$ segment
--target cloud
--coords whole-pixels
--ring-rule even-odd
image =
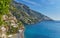
[[[33,5],[40,6],[42,5],[40,4],[39,4],[33,1],[27,0],[22,0]]]

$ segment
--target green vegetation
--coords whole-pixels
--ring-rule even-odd
[[[2,16],[9,13],[9,5],[11,1],[12,0],[0,0],[0,25],[4,24],[3,23],[3,21]]]
[[[7,35],[12,34],[16,34],[18,30],[18,27],[15,27],[11,26],[11,30],[10,28],[7,32]]]
[[[14,19],[15,17],[11,14],[10,8],[12,9],[12,11],[16,11],[15,7],[10,6],[10,4],[13,0],[0,0],[0,27],[2,27],[2,25],[8,30],[6,32],[8,36],[9,34],[14,34],[17,33],[17,31],[18,31],[21,25],[23,25],[21,21],[18,21],[17,19]],[[3,20],[3,15],[5,15],[6,20]],[[14,25],[12,26],[11,24],[15,24],[17,27],[14,27]],[[19,14],[18,16],[20,16]],[[12,21],[14,21],[12,22]],[[1,30],[1,28],[0,29]],[[12,19],[13,19],[13,20]],[[12,20],[12,21],[11,20]]]

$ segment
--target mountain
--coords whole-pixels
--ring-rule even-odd
[[[0,0],[0,34],[2,34],[4,32],[5,35],[7,36],[12,34],[16,34],[18,32],[18,30],[24,30],[24,24],[34,24],[38,22],[44,21],[43,20],[52,20],[52,19],[50,19],[50,18],[40,13],[30,9],[28,6],[26,6],[25,4],[22,4],[22,3],[17,3],[17,2],[13,1],[10,3],[10,0],[6,0],[4,1],[4,0]],[[4,29],[5,29],[5,30]],[[3,31],[4,30],[4,31]]]
[[[13,16],[14,16],[20,21],[26,24],[32,24],[45,20],[52,20],[52,19],[38,12],[31,9],[26,5],[21,3],[15,2],[17,1],[12,1],[10,5],[10,10]]]

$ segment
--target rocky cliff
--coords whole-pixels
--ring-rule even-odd
[[[13,16],[15,16],[18,20],[23,22],[24,23],[29,24],[33,24],[40,21],[45,20],[53,20],[48,17],[40,13],[30,9],[29,7],[24,4],[15,2],[14,0],[13,2],[11,2],[10,6],[10,10]]]

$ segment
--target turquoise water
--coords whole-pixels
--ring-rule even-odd
[[[25,25],[25,38],[60,38],[60,21],[44,21],[31,25]]]

